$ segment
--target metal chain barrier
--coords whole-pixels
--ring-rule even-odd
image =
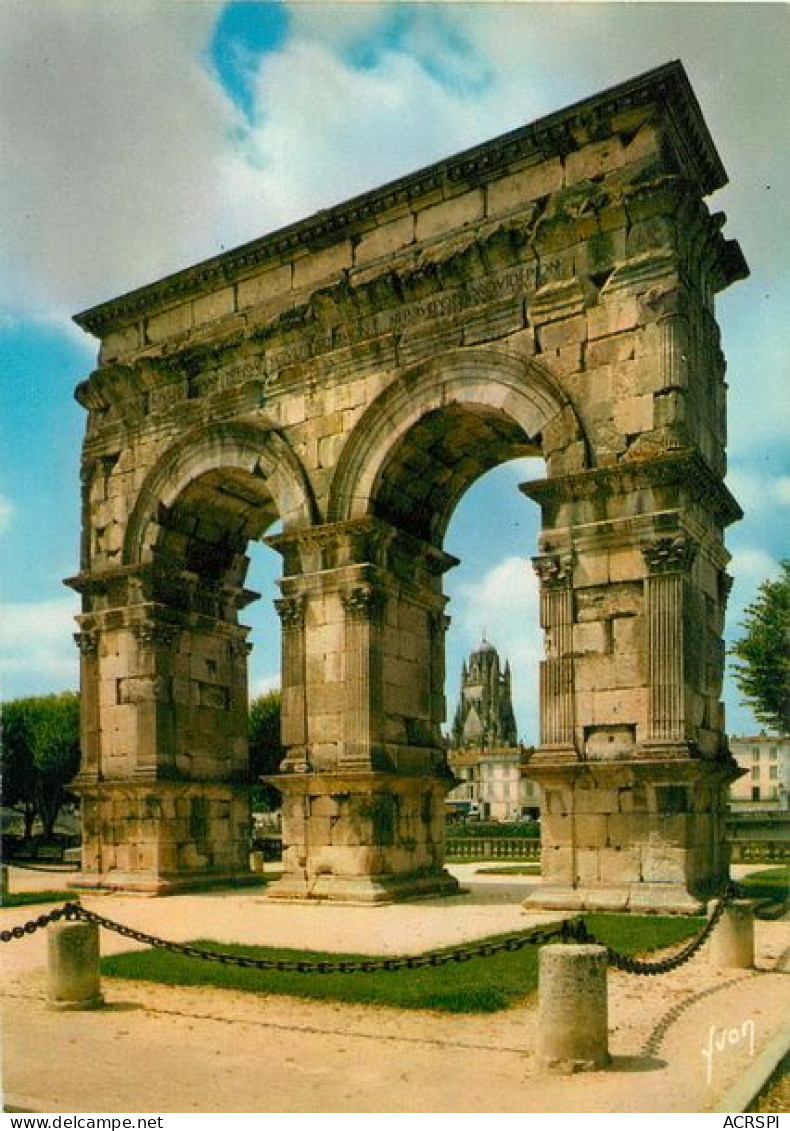
[[[494,941],[427,952],[422,954],[375,959],[304,960],[243,957],[205,949],[162,939],[111,920],[76,903],[66,903],[61,907],[13,929],[0,932],[0,941],[5,942],[24,937],[59,920],[93,922],[122,936],[155,948],[228,966],[260,970],[299,973],[368,973],[444,966],[454,962],[465,962],[475,958],[488,957],[503,952],[514,952],[533,945],[537,946],[553,940],[568,942],[586,942],[590,937],[582,919],[567,920],[558,925],[535,928]]]
[[[567,919],[558,925],[538,927],[494,941],[430,951],[423,954],[381,958],[323,960],[257,958],[234,955],[162,939],[114,921],[72,902],[11,929],[0,931],[0,943],[25,937],[59,920],[92,922],[121,936],[154,948],[223,965],[249,969],[295,973],[370,973],[443,966],[506,952],[516,952],[528,946],[539,946],[551,941],[590,943],[605,946],[609,965],[624,972],[641,975],[658,975],[674,970],[691,959],[705,943],[719,921],[727,904],[739,894],[736,886],[729,885],[702,930],[678,952],[655,962],[645,961],[621,954],[595,938],[582,918]]]
[[[737,895],[737,888],[729,883],[702,930],[679,951],[655,962],[645,961],[621,954],[607,946],[607,957],[609,965],[626,973],[651,976],[669,972],[679,967],[691,959],[705,943],[719,921],[726,907]],[[598,941],[591,937],[590,941]]]
[[[34,934],[37,930],[45,928],[63,918],[67,918],[67,909],[75,905],[65,904],[59,908],[30,920],[26,923],[12,928],[0,931],[0,942],[4,943],[30,935]]]

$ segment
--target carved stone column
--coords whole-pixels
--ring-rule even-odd
[[[134,772],[136,779],[153,780],[172,776],[176,750],[174,709],[170,668],[170,657],[179,634],[178,626],[157,620],[155,614],[133,624],[132,630],[137,643],[137,671],[118,683],[118,702],[133,709],[136,726],[136,761]]]
[[[685,579],[697,549],[686,536],[658,539],[643,550],[648,572],[645,584],[649,698],[648,703],[647,744],[653,747],[671,748],[678,747],[678,754],[685,754],[686,727],[684,693],[684,589]]]
[[[80,652],[80,685],[81,689],[80,710],[80,737],[82,754],[79,775],[80,782],[95,781],[99,777],[101,756],[100,741],[99,668],[99,633],[95,628],[89,627],[86,622],[78,633],[74,634],[74,640]]]
[[[428,620],[430,635],[430,682],[429,697],[432,727],[434,728],[437,744],[441,743],[441,725],[446,718],[445,681],[446,672],[445,653],[446,632],[450,624],[450,617],[438,611],[430,614]]]
[[[572,585],[573,559],[571,554],[542,556],[532,559],[541,584],[540,601],[540,622],[545,634],[545,658],[540,665],[540,713],[541,755],[557,755],[575,756],[574,739],[574,687],[572,651],[573,645],[573,592]]]
[[[688,384],[689,350],[687,320],[679,311],[672,311],[659,318],[656,324],[658,331],[658,360],[662,377],[662,387],[666,389],[685,389]]]
[[[384,599],[383,593],[370,584],[360,584],[342,592],[341,599],[345,615],[345,665],[346,707],[343,720],[343,736],[339,762],[343,769],[372,769],[375,758],[374,715],[381,705],[381,662],[379,634],[379,615]]]
[[[308,743],[305,654],[305,625],[307,598],[303,595],[285,597],[276,601],[275,605],[282,623],[281,647],[282,651],[282,743],[288,750],[282,767],[283,771],[304,772],[308,769],[307,747]]]

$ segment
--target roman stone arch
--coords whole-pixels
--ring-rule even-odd
[[[428,473],[427,478],[441,495],[441,500],[419,499],[430,518],[419,530],[420,535],[440,545],[456,503],[472,481],[505,458],[540,453],[546,459],[549,476],[561,465],[570,447],[574,449],[580,467],[586,467],[587,451],[582,428],[569,398],[549,372],[533,360],[507,354],[487,346],[450,352],[409,369],[370,406],[355,427],[339,459],[330,494],[329,520],[342,521],[375,513],[385,491],[393,495],[389,510],[396,509],[395,497],[400,493],[413,525],[417,514],[415,491],[421,480],[408,465],[408,451],[395,454],[410,435],[414,454],[427,468],[433,436],[430,420],[458,420],[455,438],[459,449],[446,453],[451,463],[438,478]],[[465,436],[463,421],[477,425]]]
[[[540,679],[540,743],[529,770],[542,786],[543,905],[561,907],[698,909],[727,876],[726,791],[733,774],[721,702],[724,616],[729,585],[723,530],[741,514],[725,485],[726,381],[713,298],[748,272],[743,255],[704,200],[727,180],[682,65],[672,62],[548,117],[84,313],[76,321],[100,340],[99,365],[76,393],[89,415],[83,452],[83,538],[80,576],[83,727],[84,882],[157,891],[243,876],[246,865],[246,633],[238,614],[248,601],[245,547],[280,518],[283,530],[266,539],[281,555],[283,741],[288,751],[276,782],[283,795],[284,875],[272,897],[372,901],[455,890],[443,866],[444,795],[451,784],[444,743],[444,574],[455,562],[442,546],[452,508],[475,478],[507,457],[542,453],[547,477],[521,486],[542,512],[539,545],[523,547],[539,576],[545,652]]]

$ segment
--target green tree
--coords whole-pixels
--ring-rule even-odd
[[[32,834],[33,821],[36,816],[41,819],[45,839],[52,837],[56,820],[66,794],[65,787],[78,771],[80,759],[79,720],[79,696],[74,692],[12,700],[3,706],[2,770],[4,804],[23,807],[26,837]]]
[[[2,707],[2,735],[0,747],[0,765],[2,773],[2,802],[4,806],[21,809],[24,822],[24,835],[27,840],[31,838],[36,814],[35,799],[35,769],[32,752],[30,718],[30,700],[19,699],[6,702]]]
[[[279,690],[274,690],[252,700],[249,709],[249,732],[250,773],[254,783],[253,804],[268,809],[279,808],[280,794],[273,786],[259,781],[261,777],[278,773],[280,764],[286,754],[281,739],[281,695]]]
[[[757,599],[747,607],[743,624],[744,634],[733,646],[732,652],[739,662],[734,665],[735,681],[745,700],[751,707],[757,719],[780,733],[790,733],[790,559],[780,562],[780,576],[775,579],[768,579],[759,587]]]

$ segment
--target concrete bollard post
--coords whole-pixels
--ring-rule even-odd
[[[538,1061],[542,1068],[561,1073],[568,1073],[605,1067],[610,1061],[608,1049],[607,964],[606,950],[603,946],[582,944],[543,945],[539,953],[539,978]]]
[[[727,904],[719,921],[712,932],[710,946],[711,960],[715,966],[725,968],[750,969],[754,967],[754,910],[752,902],[748,900],[734,900]]]
[[[0,865],[0,898],[2,898],[9,894],[9,876],[8,867],[5,865]]]
[[[105,1003],[100,989],[99,948],[99,931],[97,923],[68,921],[51,924],[48,929],[48,975],[47,1000],[50,1008],[61,1010],[83,1010],[99,1008]]]

